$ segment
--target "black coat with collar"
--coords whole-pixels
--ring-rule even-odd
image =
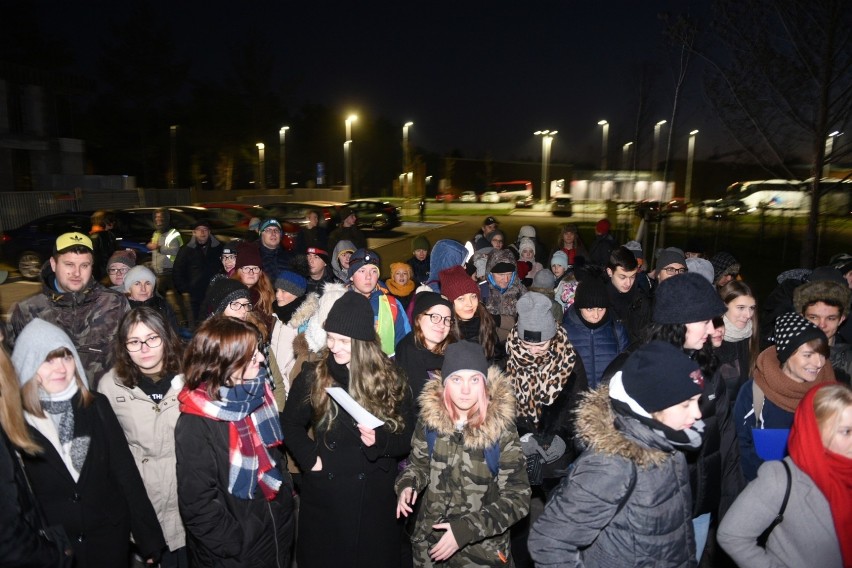
[[[155,511],[150,501],[120,425],[107,399],[102,394],[92,393],[93,401],[88,406],[80,407],[81,394],[77,393],[72,400],[74,415],[74,436],[88,435],[91,439],[86,458],[76,483],[53,445],[41,432],[30,426],[33,438],[44,449],[40,456],[23,455],[28,476],[49,525],[58,524],[64,528],[74,550],[75,568],[127,565],[131,533],[144,558],[158,558],[166,545]]]

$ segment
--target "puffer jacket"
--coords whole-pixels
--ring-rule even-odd
[[[609,386],[604,386],[586,395],[577,412],[578,436],[588,444],[588,449],[578,458],[570,475],[552,495],[542,514],[530,529],[529,548],[537,566],[664,567],[695,566],[695,543],[692,525],[692,507],[686,458],[671,443],[634,418],[615,413],[609,398]]]
[[[506,288],[502,289],[497,287],[491,273],[493,268],[499,263],[509,263],[516,267],[516,262],[510,250],[506,249],[495,249],[488,257],[486,264],[487,278],[481,285],[481,294],[486,308],[491,314],[496,315],[516,317],[517,313],[516,305],[517,301],[527,290],[518,276],[517,271],[514,272]]]
[[[290,476],[286,469],[286,460],[277,447],[268,449],[284,480],[274,499],[268,502],[259,488],[251,499],[241,499],[228,492],[229,474],[229,422],[212,420],[201,416],[181,414],[175,427],[175,443],[177,460],[178,502],[182,518],[185,522],[191,565],[222,568],[278,568],[285,565],[290,557],[295,528],[293,489]]]
[[[408,486],[414,488],[421,503],[412,539],[415,562],[421,566],[431,566],[428,551],[443,533],[433,532],[432,527],[443,515],[447,518],[460,549],[442,565],[449,567],[480,567],[512,564],[510,547],[509,528],[529,512],[530,489],[519,438],[514,425],[515,403],[510,380],[495,367],[490,368],[486,384],[489,391],[490,401],[484,423],[476,430],[467,426],[458,431],[443,403],[443,384],[440,378],[430,380],[420,397],[421,413],[414,432],[408,467],[397,477],[396,486],[397,495]],[[485,450],[497,442],[500,449],[499,472],[493,477],[485,459]],[[430,457],[425,433],[427,428],[436,432],[433,450]]]
[[[561,321],[573,346],[582,359],[591,388],[597,388],[601,381],[604,371],[617,355],[624,351],[629,343],[628,335],[624,327],[607,313],[608,322],[598,328],[592,329],[583,324],[575,306],[571,305],[565,313]]]
[[[130,309],[125,296],[105,287],[91,279],[84,289],[79,292],[57,293],[55,286],[55,274],[47,261],[41,272],[42,292],[18,302],[12,312],[9,325],[10,339],[14,340],[28,323],[34,319],[39,318],[62,328],[72,340],[84,367],[90,386],[94,391],[100,378],[112,365],[112,341],[123,314]]]
[[[441,239],[436,242],[430,254],[430,273],[428,282],[425,283],[430,286],[433,291],[440,293],[440,285],[439,280],[440,272],[450,267],[463,265],[468,252],[464,245],[452,239]]]
[[[173,378],[169,390],[158,405],[137,386],[132,389],[124,385],[114,368],[106,373],[98,387],[99,392],[107,398],[120,423],[149,498],[154,508],[168,546],[171,552],[185,546],[185,533],[178,509],[174,433],[175,425],[180,414],[177,396],[184,384],[182,374]]]

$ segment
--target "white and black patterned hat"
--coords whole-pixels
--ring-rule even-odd
[[[799,314],[794,312],[788,312],[783,314],[776,319],[772,340],[775,344],[779,361],[783,365],[800,346],[814,339],[820,339],[827,343],[827,338],[822,330]]]

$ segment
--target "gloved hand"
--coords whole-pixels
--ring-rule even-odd
[[[545,463],[552,463],[564,455],[566,448],[566,444],[558,435],[554,435],[549,445],[544,448],[543,456]]]
[[[544,450],[535,438],[532,433],[528,433],[520,438],[523,453],[526,456],[532,455],[537,453],[544,457]]]

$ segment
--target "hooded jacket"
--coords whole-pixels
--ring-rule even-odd
[[[341,240],[334,247],[331,258],[331,266],[337,281],[346,284],[349,282],[348,270],[343,268],[340,264],[339,259],[340,253],[344,250],[356,250],[356,248],[352,242],[348,240]]]
[[[157,404],[138,387],[128,388],[112,368],[103,378],[98,387],[99,391],[107,398],[119,421],[150,500],[154,508],[169,549],[173,551],[185,546],[185,533],[178,509],[175,444],[174,432],[179,413],[177,396],[184,384],[182,375],[178,375],[171,380],[171,386],[161,402]]]
[[[456,266],[463,265],[468,252],[464,245],[452,239],[441,239],[436,242],[430,254],[430,270],[429,281],[425,283],[430,286],[434,291],[440,293],[439,275],[442,270]]]
[[[433,534],[432,526],[442,515],[447,518],[460,549],[443,564],[449,567],[472,567],[501,565],[501,554],[511,562],[509,528],[529,512],[530,490],[525,463],[518,435],[514,425],[515,401],[510,380],[495,367],[490,367],[486,384],[490,400],[485,420],[480,427],[457,429],[443,403],[444,386],[440,378],[433,379],[427,384],[419,398],[421,409],[420,418],[415,428],[408,467],[398,477],[396,483],[397,494],[407,487],[415,488],[421,502],[412,539],[416,564],[429,566],[428,550],[433,544],[428,540],[442,533]],[[485,450],[497,442],[500,449],[499,471],[496,477],[492,476],[485,459]],[[436,432],[436,440],[430,457],[425,433],[427,428]]]
[[[577,412],[577,434],[589,447],[575,463],[571,474],[553,494],[543,513],[530,529],[529,549],[537,566],[635,567],[639,566],[670,567],[695,566],[695,543],[692,525],[692,505],[686,459],[671,443],[634,418],[615,413],[611,404],[608,385],[586,394]]]
[[[18,302],[12,312],[9,325],[11,339],[16,338],[31,320],[38,318],[62,328],[73,341],[90,382],[90,387],[94,390],[100,378],[112,365],[112,341],[123,314],[130,309],[125,295],[106,288],[92,279],[80,292],[57,292],[55,286],[55,274],[48,261],[41,271],[42,292]]]
[[[199,317],[198,311],[203,300],[212,277],[222,269],[221,257],[223,245],[210,233],[206,246],[199,246],[194,235],[187,244],[180,248],[174,261],[173,280],[177,291],[181,293],[189,293],[195,317]]]
[[[492,269],[499,263],[509,263],[515,266],[516,262],[511,251],[507,249],[495,249],[488,257],[486,265],[487,279],[482,285],[482,297],[487,309],[491,314],[496,315],[516,317],[517,313],[516,305],[517,301],[527,290],[518,277],[517,271],[514,271],[507,287],[503,289],[497,287],[493,280]]]

